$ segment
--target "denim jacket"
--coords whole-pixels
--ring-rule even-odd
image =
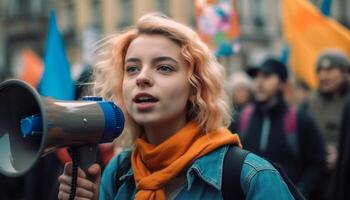
[[[219,200],[223,199],[221,190],[222,186],[223,164],[224,158],[228,148],[228,146],[223,146],[196,160],[188,169],[186,173],[186,179],[185,185],[175,198],[176,200],[189,199],[193,200],[206,199],[210,200],[215,199]],[[272,165],[263,159],[252,153],[249,153],[244,161],[240,177],[241,187],[247,199],[252,200],[272,200],[276,199],[281,200],[294,199],[289,191],[287,186],[276,169],[274,169]],[[121,184],[119,189],[116,188],[116,181],[115,179],[118,168],[118,166],[126,156],[128,152],[124,151],[110,161],[103,173],[100,186],[100,200],[127,200],[134,199],[136,189],[134,181],[132,168],[129,169],[128,172],[120,177]]]

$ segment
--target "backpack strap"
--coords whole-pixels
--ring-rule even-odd
[[[232,146],[230,145],[224,159],[224,163],[222,179],[222,194],[224,200],[233,200],[231,199],[240,200],[245,200],[245,195],[242,190],[240,182],[240,176],[243,164],[246,157],[250,152],[246,150],[240,148],[236,146]],[[305,200],[305,198],[302,194],[296,187],[290,179],[282,167],[278,164],[268,160],[266,161],[270,162],[279,173],[295,200]]]
[[[286,184],[290,192],[294,198],[296,200],[306,200],[302,193],[301,193],[293,183],[285,171],[280,164],[268,160],[279,173],[283,180]]]
[[[224,200],[229,200],[233,199],[238,200],[244,200],[245,196],[242,190],[240,181],[240,177],[243,164],[244,161],[246,157],[250,152],[242,149],[236,146],[234,146],[230,145],[225,155],[223,167],[222,184],[222,195]]]
[[[118,190],[122,183],[120,180],[121,176],[122,176],[130,169],[131,165],[131,152],[128,152],[126,156],[121,162],[119,166],[119,168],[115,177],[115,183],[117,190]]]
[[[297,119],[297,107],[295,106],[290,106],[284,118],[285,130],[286,134],[294,134],[296,133]]]
[[[288,109],[288,110],[284,117],[284,134],[285,132],[287,142],[293,153],[296,157],[299,157],[299,145],[297,131],[297,107],[295,106],[290,106]]]
[[[254,110],[254,106],[251,104],[250,104],[243,108],[243,110],[239,118],[239,125],[238,130],[240,133],[240,135],[244,134],[246,131],[248,127],[248,124],[252,116],[253,110]]]

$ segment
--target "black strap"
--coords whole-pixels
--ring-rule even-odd
[[[121,185],[122,184],[120,180],[119,180],[121,177],[122,176],[127,173],[127,172],[131,166],[131,152],[128,152],[128,153],[124,159],[122,161],[119,166],[119,168],[116,175],[115,180],[116,189],[118,190]]]
[[[225,200],[229,200],[233,199],[238,200],[244,200],[245,196],[242,190],[240,181],[240,177],[243,164],[244,161],[246,157],[250,152],[242,149],[236,146],[232,146],[230,145],[224,159],[222,181],[222,191],[223,199]]]
[[[293,196],[295,200],[305,200],[305,197],[303,195],[297,188],[293,183],[289,177],[286,173],[282,166],[280,164],[273,162],[270,161],[270,162],[279,173],[282,178],[288,187],[288,188],[290,192]]]

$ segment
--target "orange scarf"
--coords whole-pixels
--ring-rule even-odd
[[[233,134],[225,128],[210,132],[206,134],[201,133],[198,125],[193,122],[189,122],[185,127],[162,143],[156,146],[148,143],[142,138],[137,138],[135,142],[136,146],[132,154],[131,162],[137,189],[135,197],[136,200],[165,200],[166,198],[164,188],[166,184],[192,164],[195,160],[224,145],[231,144],[241,146],[239,138],[237,134]]]

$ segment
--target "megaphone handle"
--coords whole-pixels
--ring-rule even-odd
[[[75,161],[78,167],[80,167],[87,175],[89,180],[92,180],[87,172],[88,168],[93,164],[97,162],[98,151],[98,147],[97,144],[92,144],[94,145],[86,145],[76,146],[69,148],[69,152],[72,158],[73,162]]]
[[[84,146],[79,146],[77,149],[77,163],[80,168],[85,172],[87,173],[88,178],[89,180],[89,176],[87,172],[88,168],[93,164],[97,162],[98,146],[96,145],[82,145]]]
[[[71,190],[69,196],[69,200],[71,200],[75,199],[76,190],[77,178],[77,173],[78,167],[85,171],[89,180],[93,181],[92,177],[87,173],[88,168],[92,165],[92,164],[97,162],[97,157],[98,149],[97,145],[81,145],[83,146],[79,146],[71,147],[69,150],[72,158],[73,164],[72,173],[72,177]]]

